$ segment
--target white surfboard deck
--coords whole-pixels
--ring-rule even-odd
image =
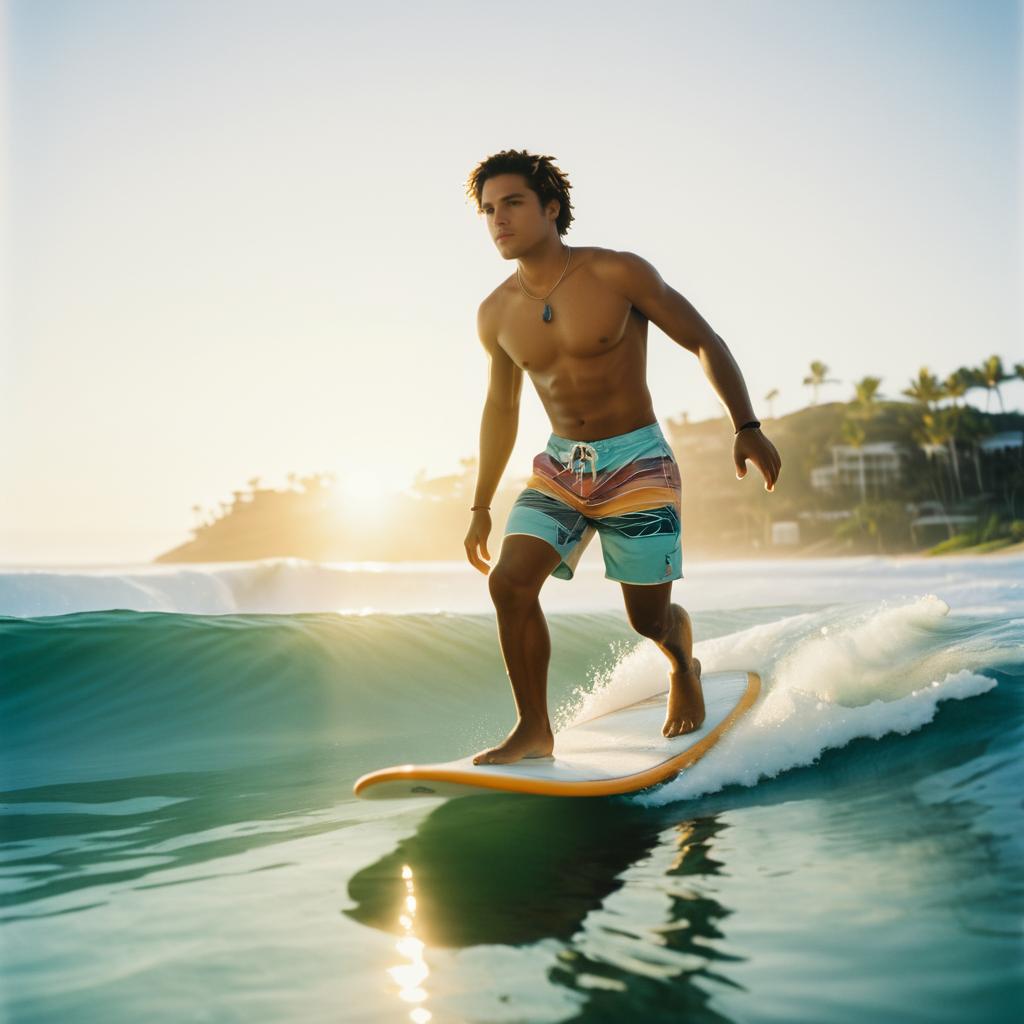
[[[633,792],[670,779],[705,755],[725,733],[754,703],[760,691],[760,677],[753,671],[710,672],[701,676],[706,715],[699,730],[668,739],[661,734],[668,691],[569,727],[555,734],[554,753],[551,758],[531,758],[504,765],[473,765],[471,755],[447,763],[398,765],[365,774],[354,785],[354,794],[365,799],[395,799],[415,796],[452,797],[491,792],[528,793],[553,796],[604,796]]]

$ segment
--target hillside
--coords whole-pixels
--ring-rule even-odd
[[[1014,521],[1024,518],[1024,474],[1020,447],[1006,452],[985,452],[983,440],[1001,432],[1024,430],[1024,415],[1016,412],[989,415],[966,406],[960,413],[956,446],[922,439],[922,409],[916,402],[875,402],[869,416],[855,403],[827,402],[763,422],[763,428],[781,453],[784,464],[775,492],[765,492],[760,474],[750,466],[745,480],[736,480],[732,457],[733,430],[725,418],[691,422],[669,420],[666,432],[680,465],[683,483],[682,514],[685,556],[720,558],[919,550],[958,533],[970,541],[968,516],[990,533],[973,539],[1011,538]],[[192,538],[155,558],[157,562],[226,561],[288,556],[320,561],[461,560],[475,481],[476,459],[466,458],[461,473],[439,478],[418,478],[415,486],[383,507],[372,508],[339,502],[329,474],[302,478],[290,489],[238,491],[224,513],[194,528]],[[850,446],[851,435],[865,450],[882,441],[899,451],[900,477],[880,484],[868,475],[829,490],[812,486],[812,470],[833,464],[836,446]],[[505,519],[525,480],[507,479],[492,503],[492,556],[496,556]],[[796,523],[797,543],[773,543],[774,524]]]

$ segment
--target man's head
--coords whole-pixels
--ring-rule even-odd
[[[489,231],[504,258],[515,258],[549,236],[565,234],[573,219],[569,180],[552,161],[553,157],[533,155],[525,151],[506,150],[488,157],[475,167],[466,183],[467,194],[475,201],[479,213],[486,217]]]

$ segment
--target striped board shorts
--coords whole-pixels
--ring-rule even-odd
[[[551,434],[546,449],[533,459],[533,472],[509,513],[503,536],[526,535],[541,538],[557,550],[562,559],[551,575],[563,579],[572,579],[581,555],[596,532],[600,535],[606,578],[624,583],[647,585],[682,579],[681,522],[681,479],[678,465],[657,421],[629,433],[588,442],[572,440]]]

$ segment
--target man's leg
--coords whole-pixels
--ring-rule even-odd
[[[693,638],[690,617],[680,605],[671,602],[672,581],[663,584],[645,585],[621,584],[630,625],[640,634],[653,640],[670,660],[670,690],[667,703],[667,715],[662,731],[667,738],[693,731],[703,723],[705,712],[700,677],[700,661],[692,657]]]
[[[550,637],[538,598],[542,585],[561,560],[560,553],[543,539],[526,535],[506,535],[503,540],[500,557],[488,577],[489,590],[496,610],[501,649],[513,691],[518,717],[516,725],[502,743],[475,755],[472,763],[510,763],[525,757],[549,756],[553,749],[553,736],[547,710],[547,673],[550,656]]]

